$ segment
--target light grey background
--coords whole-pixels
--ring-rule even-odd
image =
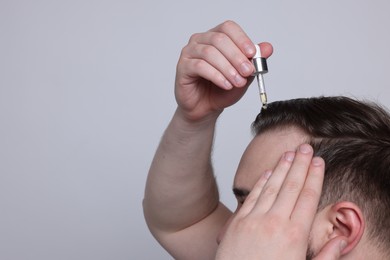
[[[228,19],[237,21],[255,42],[266,41],[273,43],[275,52],[268,62],[270,72],[265,77],[270,101],[284,99],[322,95],[346,95],[374,100],[390,107],[389,73],[390,51],[390,1],[337,0],[319,1],[205,1],[133,1],[85,1],[41,1],[0,0],[0,259],[14,260],[35,259],[171,259],[150,235],[144,222],[141,205],[145,180],[156,146],[176,106],[173,94],[175,67],[181,50],[192,33],[204,31]],[[236,206],[231,191],[231,184],[239,159],[250,138],[249,126],[259,109],[257,89],[254,85],[237,105],[226,110],[218,123],[214,154],[215,171],[220,184],[222,200],[232,209]]]

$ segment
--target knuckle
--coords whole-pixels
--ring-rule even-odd
[[[183,56],[187,56],[189,54],[190,50],[190,45],[188,44],[182,48],[180,56],[182,57]]]
[[[245,203],[248,205],[250,205],[255,204],[258,198],[254,196],[249,196],[245,199]]]
[[[215,50],[213,46],[209,45],[205,46],[204,46],[201,51],[201,55],[205,58],[212,57]]]
[[[285,186],[286,187],[284,187],[287,192],[292,192],[290,193],[297,192],[301,189],[301,185],[296,181],[290,180],[288,181],[286,181]]]
[[[204,61],[200,59],[195,59],[197,60],[194,60],[192,65],[194,69],[194,70],[198,71],[201,70],[204,65]]]
[[[214,33],[212,37],[211,38],[211,42],[215,45],[219,45],[224,42],[227,36],[225,34],[221,33]]]
[[[271,196],[276,195],[279,191],[279,189],[274,186],[266,186],[263,191],[263,194],[266,196]]]
[[[319,192],[312,188],[304,188],[301,192],[301,196],[307,199],[313,200],[317,198],[318,196],[319,198]]]
[[[195,42],[199,39],[200,35],[200,33],[195,33],[191,35],[189,41],[190,42]]]
[[[227,20],[223,22],[221,26],[222,29],[227,29],[231,28],[231,27],[236,25],[237,24],[233,21],[231,20]]]

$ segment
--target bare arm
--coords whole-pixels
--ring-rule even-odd
[[[232,213],[219,202],[218,191],[213,174],[210,158],[214,134],[215,122],[223,109],[237,102],[244,94],[249,84],[247,77],[251,75],[253,67],[248,58],[252,57],[255,51],[253,44],[239,26],[233,22],[228,21],[207,32],[193,35],[188,44],[183,49],[177,68],[175,91],[178,107],[170,123],[163,136],[150,169],[145,190],[144,209],[145,218],[151,231],[156,238],[175,258],[184,259],[214,259],[217,246],[216,238],[220,230]],[[272,46],[263,43],[262,50],[268,57],[272,52]]]
[[[161,141],[151,166],[146,187],[144,205],[145,217],[152,233],[161,244],[177,259],[213,259],[217,247],[216,238],[219,231],[232,213],[219,202],[218,190],[216,185],[210,160],[211,149],[214,132],[215,118],[192,126],[183,120],[177,110]]]

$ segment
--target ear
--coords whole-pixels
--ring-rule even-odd
[[[328,217],[329,217],[329,221],[333,227],[333,231],[329,235],[329,241],[334,238],[342,236],[347,243],[347,244],[341,253],[343,255],[348,253],[355,248],[358,244],[363,235],[365,227],[365,221],[362,213],[359,207],[355,204],[351,202],[340,202],[333,205],[330,209]]]

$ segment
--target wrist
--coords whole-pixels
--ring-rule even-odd
[[[179,107],[176,110],[173,118],[183,129],[192,130],[198,131],[203,129],[207,129],[211,127],[214,128],[215,125],[218,118],[222,111],[218,111],[213,113],[211,113],[201,118],[193,117],[188,116],[186,112],[184,111]]]

